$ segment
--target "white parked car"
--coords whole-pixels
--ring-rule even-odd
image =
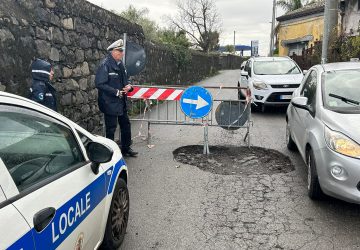
[[[106,249],[117,249],[122,243],[127,225],[129,213],[129,195],[127,187],[127,168],[118,145],[114,142],[102,137],[93,135],[63,116],[39,104],[25,98],[0,91],[0,244],[0,249],[97,249],[101,244]]]
[[[252,57],[247,61],[243,71],[241,71],[241,75],[237,85],[240,87],[250,88],[254,104],[264,111],[266,106],[271,106],[288,105],[291,99],[292,94],[295,89],[299,87],[303,77],[303,73],[297,64],[289,57]],[[242,99],[245,97],[245,93],[244,90],[239,91],[239,98]]]

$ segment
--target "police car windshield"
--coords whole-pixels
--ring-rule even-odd
[[[289,60],[283,60],[279,61],[255,61],[254,64],[254,73],[257,75],[276,75],[295,74],[300,74],[300,70],[299,69],[293,61]]]

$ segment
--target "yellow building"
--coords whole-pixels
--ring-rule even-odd
[[[277,18],[278,23],[277,35],[279,54],[281,56],[289,56],[294,54],[301,55],[303,50],[308,48],[315,44],[314,42],[323,40],[322,39],[324,27],[324,1],[320,1],[313,4],[308,5],[295,11],[289,12],[284,15]]]

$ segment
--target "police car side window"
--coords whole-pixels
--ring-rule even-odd
[[[92,140],[77,130],[76,130],[80,138],[80,139],[82,142],[85,148],[87,147],[87,146]]]
[[[85,162],[84,157],[70,128],[56,120],[33,111],[16,107],[4,106],[0,106],[0,157],[3,161],[20,192],[38,183],[72,168],[78,164]]]

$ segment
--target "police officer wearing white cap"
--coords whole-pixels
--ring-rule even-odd
[[[128,156],[135,157],[138,153],[131,149],[131,127],[127,111],[127,93],[133,90],[131,84],[129,84],[126,70],[122,60],[124,53],[124,43],[122,39],[119,39],[108,47],[109,54],[101,63],[97,71],[95,81],[96,86],[99,92],[98,101],[100,111],[104,113],[106,130],[106,137],[110,139],[114,140],[114,135],[117,127],[117,123],[119,123],[120,127],[121,149],[124,156]]]

